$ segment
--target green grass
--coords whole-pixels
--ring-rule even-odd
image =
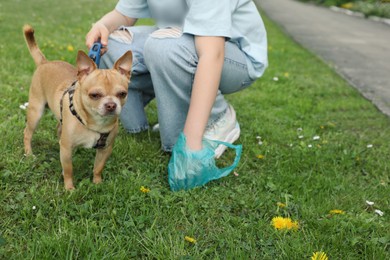
[[[22,25],[29,22],[36,30],[36,38],[48,59],[63,59],[73,64],[77,52],[66,49],[69,45],[86,51],[84,40],[91,23],[114,6],[115,0],[65,1],[23,0],[0,2],[0,24],[2,35],[0,46],[0,132],[0,259],[245,259],[309,259],[313,252],[322,250],[332,259],[390,259],[390,237],[389,185],[390,121],[325,64],[282,34],[278,27],[264,17],[268,32],[270,66],[264,76],[248,89],[227,97],[236,109],[243,133],[238,141],[243,145],[243,154],[237,173],[187,192],[170,192],[167,180],[167,164],[170,156],[160,151],[159,134],[148,132],[137,135],[128,135],[122,129],[116,141],[114,151],[104,170],[104,183],[98,186],[91,183],[94,150],[78,149],[74,157],[76,192],[64,191],[55,128],[56,123],[50,112],[45,115],[33,139],[35,158],[24,158],[22,136],[26,112],[18,107],[28,99],[28,88],[34,65],[23,40]],[[271,226],[271,219],[276,216],[287,216],[299,222],[299,231],[281,232]],[[151,125],[157,122],[155,104],[147,109]],[[331,209],[340,209],[346,212],[342,215],[329,215]],[[185,242],[185,235],[197,239],[197,244]],[[147,186],[151,191],[145,194],[140,192],[140,186]],[[383,218],[374,213],[374,208],[384,211]],[[277,201],[287,204],[287,208],[278,208]],[[370,207],[366,205],[366,199],[376,203]],[[263,144],[259,146],[257,136],[261,136]],[[312,140],[315,135],[320,136],[320,140]]]

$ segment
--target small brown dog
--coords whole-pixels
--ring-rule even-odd
[[[114,140],[118,132],[118,116],[126,100],[132,65],[132,54],[129,50],[114,64],[114,68],[109,70],[100,70],[90,58],[82,51],[78,51],[77,62],[77,68],[63,61],[47,61],[35,42],[34,31],[31,26],[25,25],[23,29],[26,41],[31,54],[37,66],[36,70],[32,78],[29,94],[29,102],[27,114],[27,123],[24,133],[24,143],[26,156],[32,154],[31,142],[32,136],[44,111],[46,104],[52,110],[59,122],[58,129],[60,148],[60,156],[63,172],[65,189],[70,190],[74,189],[73,181],[72,152],[75,147],[80,146],[97,149],[93,172],[93,183],[100,183],[102,179],[101,174],[106,161],[111,154]]]

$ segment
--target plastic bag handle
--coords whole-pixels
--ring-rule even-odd
[[[228,170],[233,168],[234,169],[238,164],[241,156],[242,150],[242,145],[234,145],[230,143],[225,142],[217,140],[211,140],[214,142],[218,144],[221,144],[233,149],[235,149],[235,154],[236,152],[235,158],[232,164],[232,165],[226,167],[222,169],[219,170],[223,171]]]

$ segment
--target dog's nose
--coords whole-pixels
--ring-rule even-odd
[[[109,102],[105,104],[105,108],[108,112],[112,112],[115,111],[115,110],[117,106],[115,102]]]

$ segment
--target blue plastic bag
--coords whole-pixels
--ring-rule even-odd
[[[241,156],[242,149],[242,145],[235,145],[219,141],[204,139],[203,142],[203,146],[202,150],[194,151],[189,150],[186,144],[186,136],[181,132],[175,145],[168,165],[168,179],[170,187],[172,191],[187,190],[198,186],[202,186],[210,181],[218,179],[227,175],[234,170],[238,164]],[[220,169],[216,166],[214,156],[214,148],[221,144],[225,145],[228,147],[236,150],[236,155],[233,164],[230,166]]]

